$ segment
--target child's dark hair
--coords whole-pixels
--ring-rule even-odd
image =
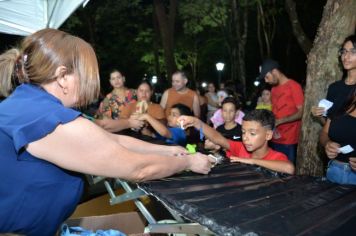
[[[193,114],[190,108],[187,106],[183,104],[177,103],[179,104],[174,104],[171,108],[171,109],[174,108],[178,109],[180,113],[180,115],[192,116]]]
[[[275,118],[272,112],[268,110],[262,109],[256,109],[258,110],[254,110],[247,112],[243,118],[244,121],[253,121],[258,122],[264,127],[273,130],[275,126]]]
[[[224,104],[229,103],[230,103],[234,104],[236,111],[240,109],[241,107],[239,100],[234,97],[230,96],[227,97],[222,101],[221,106],[221,108]]]

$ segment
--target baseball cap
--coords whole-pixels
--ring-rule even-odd
[[[268,72],[272,71],[274,69],[279,69],[280,67],[278,62],[272,59],[265,59],[262,64],[259,68],[260,74],[258,78],[258,80],[263,80]]]

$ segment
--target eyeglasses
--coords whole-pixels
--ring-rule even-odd
[[[351,56],[356,56],[356,48],[352,48],[349,50],[348,50],[344,48],[343,48],[341,49],[340,49],[338,53],[339,53],[339,56],[346,56],[347,53],[350,53]]]

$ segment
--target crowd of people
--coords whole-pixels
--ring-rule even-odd
[[[109,80],[113,89],[100,103],[94,116],[88,116],[78,110],[97,100],[100,89],[98,64],[93,48],[82,39],[58,30],[43,29],[25,38],[19,48],[11,49],[0,55],[0,93],[6,98],[0,104],[0,152],[1,156],[0,175],[4,181],[0,188],[0,192],[6,193],[0,202],[0,232],[14,232],[29,235],[53,235],[60,225],[75,209],[83,190],[83,180],[79,173],[126,179],[130,181],[142,181],[161,178],[186,170],[208,175],[216,160],[199,152],[187,150],[186,145],[192,142],[203,143],[205,149],[212,153],[223,152],[230,161],[259,166],[275,171],[293,175],[295,171],[297,145],[302,123],[303,108],[304,96],[301,85],[284,74],[278,62],[267,58],[261,65],[259,79],[267,84],[261,91],[255,109],[246,110],[240,96],[228,86],[218,86],[210,82],[205,90],[196,91],[188,87],[188,77],[182,70],[172,74],[172,87],[164,92],[159,104],[152,102],[153,88],[148,81],[141,81],[135,90],[125,87],[126,79],[123,72],[115,69],[110,74]],[[356,36],[352,35],[345,39],[339,51],[340,60],[345,71],[345,78],[330,85],[326,98],[333,105],[329,110],[315,105],[310,112],[324,126],[320,135],[320,142],[330,160],[326,176],[330,181],[341,184],[356,184]],[[126,130],[151,139],[151,143],[121,134]]]

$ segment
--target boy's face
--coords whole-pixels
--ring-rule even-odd
[[[267,143],[272,137],[273,132],[269,129],[262,126],[261,123],[254,121],[243,121],[242,124],[242,141],[247,151],[252,152],[253,152],[262,148],[267,147]]]
[[[234,104],[232,103],[224,103],[222,107],[222,117],[225,123],[233,122],[235,119],[236,112],[236,108]]]
[[[167,121],[168,119],[168,126],[173,127],[177,127],[179,124],[177,122],[178,117],[181,115],[179,110],[176,108],[172,108],[169,115]]]

